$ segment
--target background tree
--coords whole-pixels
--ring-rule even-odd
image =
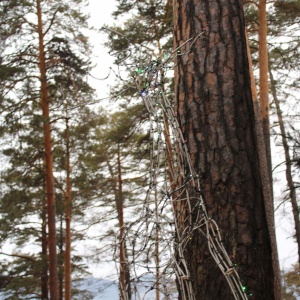
[[[300,226],[299,203],[299,197],[294,181],[297,181],[293,167],[292,161],[293,155],[292,153],[294,137],[298,135],[295,130],[299,122],[298,114],[299,109],[297,103],[296,94],[299,90],[299,77],[297,74],[299,70],[299,59],[300,55],[299,50],[299,40],[296,33],[299,29],[299,23],[300,1],[288,1],[283,3],[282,1],[276,1],[269,15],[270,23],[270,34],[277,42],[270,47],[270,57],[269,61],[270,69],[270,75],[271,93],[274,104],[274,108],[276,115],[274,123],[274,131],[280,133],[281,137],[285,160],[287,187],[287,195],[283,200],[289,199],[291,203],[295,232],[295,238],[298,249],[298,263],[300,260]],[[288,37],[283,44],[279,39],[281,37]],[[275,129],[275,126],[279,126],[279,130]]]
[[[300,265],[296,264],[288,271],[283,273],[283,299],[288,300],[295,300],[300,294],[299,279],[299,266]]]
[[[131,1],[117,1],[117,9],[112,13],[115,18],[122,16],[126,21],[107,28],[108,36],[108,41],[106,45],[111,51],[111,53],[117,53],[116,63],[119,64],[120,57],[127,57],[122,70],[122,76],[117,75],[117,79],[120,83],[111,89],[111,96],[121,96],[116,103],[120,103],[121,114],[130,115],[134,112],[137,118],[141,116],[137,123],[139,127],[149,128],[149,120],[147,111],[143,103],[132,107],[128,110],[124,108],[127,103],[139,103],[140,101],[135,85],[134,79],[132,74],[139,74],[144,71],[142,66],[155,60],[160,61],[171,52],[172,44],[171,34],[172,30],[172,5],[171,1],[141,1],[137,2]],[[171,80],[166,77],[163,82],[166,93],[170,93],[172,84]],[[158,255],[159,241],[156,242],[156,264],[158,265],[159,253]],[[122,127],[126,128],[126,123],[130,124],[131,122],[127,121],[123,124]],[[136,26],[137,20],[141,26]],[[122,144],[121,153],[125,153],[124,152]],[[156,297],[160,296],[158,290]],[[132,270],[136,267],[132,265]]]
[[[144,156],[149,151],[145,151],[145,144],[148,134],[140,127],[141,123],[141,117],[136,113],[141,111],[140,103],[135,105],[129,105],[122,111],[115,112],[106,118],[106,122],[96,131],[94,139],[93,151],[88,152],[86,156],[92,155],[91,161],[94,165],[96,174],[100,171],[102,177],[98,183],[105,192],[93,201],[94,212],[97,212],[97,217],[91,227],[93,232],[97,234],[103,242],[97,246],[100,255],[100,260],[115,260],[118,270],[120,298],[131,297],[131,287],[129,266],[131,259],[127,249],[125,237],[125,230],[127,227],[127,222],[132,216],[138,212],[137,208],[142,202],[141,194],[142,189],[146,184],[147,179],[146,173],[147,160]],[[96,229],[98,224],[101,224],[103,235]],[[91,255],[98,256],[96,252]]]
[[[3,104],[6,121],[11,117],[13,112],[20,111],[20,119],[24,119],[22,108],[33,102],[39,103],[43,122],[44,138],[44,143],[46,187],[48,197],[47,210],[48,237],[50,281],[50,292],[52,299],[58,299],[56,243],[55,198],[53,171],[53,149],[51,133],[53,110],[57,108],[54,99],[50,99],[49,87],[54,80],[55,70],[58,71],[67,66],[74,72],[80,73],[78,66],[78,56],[88,54],[88,47],[87,40],[81,32],[86,26],[86,16],[78,11],[85,1],[76,1],[76,8],[71,7],[67,1],[55,1],[51,3],[37,0],[37,1],[18,2],[2,1],[1,6],[2,19],[1,36],[3,41],[5,57],[2,64],[6,70],[17,70],[26,66],[26,74],[13,80],[9,86],[6,80],[6,96]],[[8,95],[12,95],[12,91],[19,91],[25,80],[31,79],[31,84],[27,86],[31,94],[27,93],[20,101],[19,96],[9,98]],[[66,40],[72,40],[72,46],[76,49],[77,55],[62,44],[63,40],[61,36]],[[35,20],[31,20],[30,16],[36,16]]]
[[[280,271],[276,238],[275,230],[274,201],[273,193],[272,164],[271,154],[269,110],[270,110],[269,98],[268,69],[267,29],[266,1],[258,1],[260,3],[250,2],[250,6],[256,6],[255,8],[258,12],[258,54],[259,76],[259,104],[255,83],[252,59],[249,45],[248,34],[246,31],[247,48],[250,71],[252,97],[254,105],[255,125],[256,139],[257,139],[261,178],[262,180],[263,194],[265,205],[266,217],[270,235],[272,261],[274,274],[275,297],[280,297],[281,293],[280,286],[281,286]]]
[[[32,105],[31,107],[23,110],[24,115],[28,117],[32,120],[29,127],[22,122],[15,120],[9,126],[5,125],[5,137],[11,141],[6,144],[2,154],[9,160],[9,164],[6,170],[2,170],[2,174],[1,183],[3,186],[0,208],[1,216],[0,228],[2,245],[9,240],[11,244],[15,244],[18,247],[11,253],[7,251],[1,254],[16,259],[8,261],[8,266],[3,266],[3,272],[10,270],[10,284],[6,287],[9,291],[16,289],[20,291],[24,288],[34,294],[38,294],[40,289],[41,297],[48,300],[48,279],[47,256],[46,206],[45,199],[45,179],[43,169],[44,166],[43,155],[42,132],[40,130],[42,123],[40,116],[37,112],[36,106]],[[28,245],[35,245],[37,252],[36,254],[29,253]],[[27,273],[24,268],[23,275],[21,271],[22,267],[27,267],[36,271]],[[19,274],[12,270],[18,270]],[[17,138],[12,138],[12,136],[17,136]]]
[[[56,169],[61,171],[60,175],[60,179],[55,178],[57,185],[63,194],[64,202],[64,206],[65,229],[63,243],[65,247],[63,253],[64,257],[63,262],[64,274],[64,294],[65,299],[71,299],[71,225],[73,201],[72,196],[72,186],[73,172],[82,172],[77,166],[80,155],[88,143],[88,137],[90,130],[86,130],[86,135],[83,141],[82,136],[77,134],[76,130],[79,126],[78,122],[85,122],[89,108],[84,108],[92,102],[93,91],[84,78],[89,74],[90,64],[82,59],[73,51],[71,46],[67,40],[60,38],[55,38],[51,40],[51,50],[54,50],[56,58],[62,60],[56,67],[51,69],[51,72],[54,76],[52,83],[49,87],[51,100],[53,98],[53,117],[56,121],[54,132],[55,137],[54,154],[58,153],[58,164]],[[59,143],[63,140],[63,144]]]
[[[288,200],[291,202],[296,232],[296,240],[298,240],[299,224],[297,197],[294,184],[295,175],[292,166],[292,150],[291,152],[292,145],[289,141],[293,131],[292,127],[299,122],[297,117],[298,111],[295,99],[295,94],[299,87],[297,84],[297,77],[295,72],[299,55],[297,50],[298,38],[294,36],[298,29],[299,13],[299,1],[289,1],[284,3],[280,1],[276,1],[268,6],[268,36],[270,87],[270,98],[274,101],[270,107],[271,115],[271,123],[273,135],[272,143],[278,145],[278,134],[281,136],[285,160],[286,176],[288,189],[288,193],[280,201],[278,208]],[[246,6],[246,20],[248,32],[250,36],[250,45],[252,52],[254,67],[257,68],[258,43],[257,36],[259,26],[257,2],[248,2]],[[282,165],[282,162],[272,167],[276,170]],[[294,124],[291,128],[289,124]]]

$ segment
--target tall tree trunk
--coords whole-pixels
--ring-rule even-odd
[[[259,55],[258,59],[259,63],[259,87],[260,109],[260,117],[262,125],[264,137],[266,153],[267,154],[269,177],[270,175],[270,181],[272,184],[272,163],[271,156],[270,135],[269,112],[270,107],[269,102],[269,96],[268,73],[268,58],[267,35],[267,28],[266,5],[266,0],[259,0],[258,10],[259,28],[258,32],[259,46]]]
[[[271,70],[269,71],[271,82],[271,90],[273,98],[275,103],[278,120],[282,139],[285,157],[286,171],[286,178],[289,191],[290,200],[292,205],[292,209],[295,227],[296,240],[298,248],[298,262],[300,265],[300,209],[297,202],[296,191],[294,183],[292,176],[292,166],[286,132],[283,119],[282,112],[280,106],[280,102],[277,96],[275,81]]]
[[[209,0],[174,0],[174,19],[175,49],[191,37],[196,37],[205,27],[208,31],[206,35],[198,39],[189,53],[178,57],[175,72],[176,107],[182,132],[186,140],[193,166],[200,176],[208,214],[218,223],[226,250],[235,257],[238,272],[248,294],[252,294],[252,299],[274,299],[274,287],[270,235],[267,224],[255,131],[254,111],[251,94],[243,13],[243,1]],[[191,276],[196,299],[232,299],[231,291],[209,252],[206,237],[196,233],[190,241],[184,254]]]
[[[44,41],[43,26],[41,6],[40,0],[36,1],[37,10],[38,26],[39,48],[39,63],[41,87],[41,100],[40,105],[41,105],[44,122],[43,128],[44,132],[45,167],[46,179],[47,206],[48,220],[48,238],[49,256],[50,300],[58,300],[58,285],[57,262],[56,239],[56,217],[55,196],[54,189],[53,166],[52,149],[51,132],[51,128],[49,114],[49,102],[47,82],[46,71],[45,58]]]
[[[260,118],[259,107],[257,96],[254,73],[253,70],[251,54],[247,33],[246,34],[247,51],[249,66],[251,85],[252,98],[254,107],[255,123],[255,127],[256,137],[258,145],[258,150],[260,166],[260,175],[261,173],[263,191],[265,206],[267,222],[270,234],[271,248],[272,258],[272,262],[274,273],[274,291],[275,299],[279,300],[282,298],[281,287],[281,276],[279,263],[277,246],[275,229],[274,208],[273,199],[272,178],[272,174],[270,177],[270,168],[268,157],[268,151],[266,151],[265,140],[265,135],[263,131],[262,123]]]
[[[71,186],[71,180],[70,175],[71,171],[70,160],[70,151],[69,128],[69,118],[67,114],[66,119],[66,134],[65,138],[66,142],[66,181],[65,204],[65,221],[66,225],[65,240],[64,264],[64,279],[65,295],[64,300],[71,300],[71,225],[72,209]]]

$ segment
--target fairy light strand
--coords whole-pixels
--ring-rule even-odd
[[[134,221],[130,222],[124,230],[124,239],[127,243],[128,259],[126,263],[131,273],[132,288],[133,292],[138,293],[138,285],[142,283],[147,286],[145,295],[159,287],[159,293],[163,294],[166,299],[171,299],[170,283],[176,276],[182,299],[187,300],[196,300],[188,267],[184,255],[185,250],[194,233],[199,233],[206,237],[209,251],[225,278],[235,299],[248,299],[246,292],[246,287],[242,284],[234,264],[225,249],[221,238],[220,231],[216,222],[210,218],[207,212],[198,174],[193,168],[187,145],[188,141],[184,139],[176,114],[163,88],[164,80],[167,70],[172,69],[176,64],[176,57],[188,54],[197,40],[208,31],[204,28],[197,36],[188,40],[162,59],[152,59],[151,55],[146,57],[147,64],[144,63],[145,57],[132,62],[130,59],[133,51],[138,52],[140,48],[129,43],[130,47],[124,54],[120,51],[112,54],[117,57],[118,70],[117,77],[126,83],[126,81],[121,75],[120,66],[124,67],[130,75],[131,80],[128,86],[132,87],[132,80],[149,113],[150,131],[152,138],[150,161],[150,184],[144,201],[142,214]],[[160,237],[159,242],[159,266],[155,265],[154,260],[155,237],[158,231]],[[179,203],[185,207],[186,213],[176,211]],[[105,28],[103,30],[120,35],[128,41],[127,37],[113,30]],[[121,287],[123,298],[128,299],[125,287]],[[115,261],[119,265],[119,258],[115,254]],[[192,215],[196,211],[197,215],[192,220]],[[166,223],[171,228],[166,231]],[[157,269],[159,274],[157,279]]]

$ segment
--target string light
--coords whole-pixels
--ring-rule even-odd
[[[178,57],[189,53],[194,43],[208,30],[204,28],[197,36],[186,41],[169,55],[165,53],[162,61],[149,56],[148,63],[139,60],[137,71],[131,71],[132,64],[123,59],[118,62],[131,74],[138,93],[142,98],[150,116],[150,131],[152,138],[150,165],[150,184],[146,194],[143,213],[125,227],[124,239],[129,245],[127,249],[129,260],[126,264],[132,275],[133,290],[137,292],[137,283],[143,282],[149,292],[157,288],[168,300],[172,295],[170,286],[175,276],[178,280],[178,285],[183,300],[196,300],[192,284],[191,276],[184,254],[187,246],[197,232],[206,235],[209,251],[226,279],[235,299],[247,299],[245,292],[247,287],[242,285],[236,269],[237,264],[232,262],[223,245],[219,229],[215,221],[208,216],[200,183],[200,178],[193,168],[191,158],[187,148],[188,140],[184,138],[177,119],[177,114],[174,110],[163,88],[164,77],[172,64],[171,59],[176,52]],[[198,191],[197,195],[192,197],[190,191]],[[178,206],[184,206],[187,211],[180,211]],[[200,212],[193,217],[200,207]],[[170,225],[169,230],[163,225]],[[154,248],[159,249],[159,256]],[[117,254],[114,260],[118,261]]]

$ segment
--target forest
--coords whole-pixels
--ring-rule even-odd
[[[220,299],[287,300],[300,300],[300,137],[299,132],[300,0],[139,0],[116,0],[109,24],[90,25],[89,0],[1,0],[0,8],[0,300],[40,299],[44,300],[99,299],[118,300],[216,300]],[[110,56],[110,62],[96,65],[96,52],[90,36],[99,37],[102,50]],[[286,254],[279,252],[285,243],[292,246]],[[96,69],[101,69],[102,78],[97,75]]]

